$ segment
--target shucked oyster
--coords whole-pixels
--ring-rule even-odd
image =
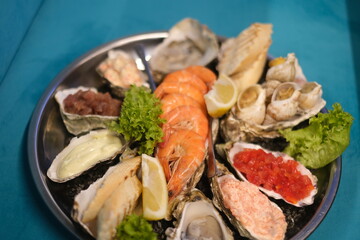
[[[300,163],[291,157],[281,152],[276,152],[265,149],[258,145],[242,142],[229,142],[225,144],[217,145],[217,149],[228,161],[242,180],[250,182],[254,184],[263,192],[267,195],[276,199],[281,199],[288,203],[298,207],[309,205],[311,205],[317,192],[317,178],[307,169]]]
[[[201,24],[196,20],[189,18],[185,18],[172,27],[169,32],[169,36],[160,44],[154,49],[152,56],[150,60],[150,65],[153,71],[165,74],[182,69],[183,69],[192,65],[200,65],[204,66],[211,62],[217,56],[219,49],[218,41],[216,35],[206,26]]]
[[[110,86],[113,94],[120,97],[124,97],[124,93],[129,89],[131,85],[142,86],[149,86],[146,82],[146,75],[144,74],[138,69],[134,59],[130,55],[125,52],[121,50],[110,50],[108,53],[108,58],[101,62],[97,68],[97,71],[105,80]]]
[[[124,150],[125,144],[125,140],[124,140],[109,130],[104,129],[93,131],[80,137],[74,137],[66,147],[56,156],[47,172],[47,176],[54,182],[65,182],[74,178],[80,175],[97,164],[114,158],[118,154]]]
[[[202,239],[225,240],[232,240],[233,236],[231,230],[226,225],[221,216],[212,203],[199,189],[193,188],[185,197],[181,203],[179,203],[173,214],[177,220],[175,223],[175,228],[169,228],[166,230],[167,240],[193,239]]]
[[[213,200],[214,205],[225,214],[233,225],[238,231],[240,235],[252,239],[258,239],[271,240],[284,239],[287,226],[283,212],[277,205],[269,200],[265,195],[260,192],[256,186],[248,182],[240,181],[233,176],[224,165],[217,162],[218,173],[212,178],[211,185],[211,189],[214,195]]]
[[[107,123],[114,121],[118,119],[118,115],[116,116],[106,116],[98,114],[85,114],[81,115],[67,112],[65,108],[64,100],[71,95],[73,95],[80,91],[90,91],[96,94],[99,92],[94,88],[89,88],[80,86],[80,87],[61,90],[57,91],[55,98],[58,103],[60,108],[60,112],[64,123],[68,131],[73,134],[76,135],[87,132],[91,130],[101,128],[105,128]],[[118,104],[119,109],[120,111],[120,104]]]

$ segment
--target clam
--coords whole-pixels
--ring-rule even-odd
[[[299,104],[298,99],[300,95],[299,87],[296,83],[290,82],[286,82],[281,84],[275,89],[271,99],[271,101],[267,107],[267,113],[274,119],[278,121],[282,121],[287,120],[293,117],[297,113]]]
[[[258,83],[249,87],[242,92],[240,94],[238,98],[237,105],[237,114],[236,112],[237,117],[246,121],[251,121],[257,124],[261,124],[264,120],[266,107],[265,105],[266,95],[265,90]]]
[[[75,196],[72,212],[72,218],[77,222],[94,237],[97,235],[97,228],[104,236],[111,230],[105,231],[106,226],[103,224],[110,220],[105,218],[104,217],[109,210],[118,212],[118,211],[122,211],[121,215],[123,216],[130,211],[126,209],[133,209],[137,198],[141,191],[139,188],[138,180],[134,179],[128,181],[128,179],[135,177],[136,173],[140,166],[141,162],[141,157],[135,157],[129,159],[123,160],[119,163],[109,168],[103,176],[90,185],[87,189],[83,190]],[[118,195],[122,196],[123,200],[128,200],[121,206],[119,206],[114,210],[115,204],[109,204],[118,201]],[[123,189],[129,187],[131,188],[126,191]],[[113,221],[117,222],[118,220],[111,219],[111,223]]]
[[[61,183],[72,179],[80,175],[87,170],[99,163],[113,159],[124,150],[125,144],[125,140],[118,136],[110,130],[104,129],[93,131],[80,137],[73,137],[70,142],[55,158],[52,162],[47,172],[47,175],[52,181]]]
[[[75,94],[79,91],[90,91],[96,93],[98,93],[97,89],[80,86],[80,87],[61,90],[57,91],[55,95],[55,98],[58,103],[60,108],[60,112],[64,123],[68,131],[73,134],[76,135],[87,132],[94,129],[102,128],[106,128],[106,124],[107,124],[118,119],[118,116],[108,116],[91,114],[87,114],[83,115],[70,113],[65,110],[64,100],[69,96]],[[119,108],[120,110],[120,105]]]
[[[235,227],[241,236],[251,239],[284,239],[287,226],[283,212],[276,204],[272,202],[254,185],[248,182],[241,181],[235,178],[224,165],[217,162],[218,173],[211,179],[211,189],[213,193],[213,202],[216,207],[225,214],[234,227]]]
[[[219,213],[210,200],[198,189],[194,188],[186,195],[181,203],[179,203],[173,214],[177,220],[174,228],[168,228],[165,233],[168,237],[167,240],[194,239],[203,239],[232,240],[233,238],[232,231],[229,229]]]
[[[165,74],[185,68],[192,65],[200,65],[204,66],[206,65],[216,58],[219,50],[219,44],[216,35],[206,26],[198,22],[197,20],[189,18],[185,18],[170,29],[168,37],[154,49],[150,61],[150,65],[153,71]]]
[[[120,97],[124,97],[124,93],[129,89],[131,85],[142,86],[150,87],[146,82],[147,79],[145,74],[138,69],[135,61],[129,54],[124,51],[120,50],[110,50],[108,53],[108,58],[101,62],[96,69],[99,74],[110,86],[113,94]]]
[[[218,145],[217,150],[223,155],[225,154],[227,160],[235,170],[239,178],[257,185],[258,188],[267,195],[276,199],[281,199],[288,203],[297,207],[311,205],[317,192],[317,178],[306,168],[300,163],[285,153],[270,151],[258,145],[244,142],[230,142],[223,145]]]

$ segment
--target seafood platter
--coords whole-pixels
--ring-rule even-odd
[[[272,24],[254,23],[233,38],[221,38],[195,19],[186,18],[174,25],[169,31],[140,34],[116,40],[99,47],[76,60],[53,80],[38,104],[30,124],[28,139],[29,160],[34,179],[43,199],[60,222],[80,239],[127,239],[122,231],[129,229],[131,216],[139,216],[149,226],[151,239],[305,239],[318,226],[329,210],[336,194],[341,173],[341,154],[348,145],[351,119],[337,104],[333,110],[327,111],[321,84],[308,80],[295,53],[273,58],[268,57],[273,28]],[[301,148],[298,142],[312,142],[307,138],[318,139],[312,128],[319,129],[319,123],[335,112],[339,116],[349,120],[343,131],[345,142],[339,142],[329,157],[321,144],[318,156]],[[146,61],[142,61],[135,49],[140,45],[144,48]],[[157,89],[150,88],[152,79]],[[149,65],[152,75],[145,73]],[[316,149],[316,142],[309,149]]]

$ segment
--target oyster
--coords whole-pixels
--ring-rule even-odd
[[[242,92],[239,96],[237,103],[237,117],[246,121],[251,121],[257,124],[261,124],[264,120],[265,116],[266,105],[265,107],[266,94],[265,90],[258,83],[249,87]]]
[[[213,200],[214,205],[226,215],[232,224],[238,231],[241,236],[253,239],[284,239],[287,226],[283,212],[277,205],[269,200],[265,195],[260,192],[256,186],[248,182],[240,181],[233,176],[224,165],[217,162],[217,167],[218,171],[215,177],[212,178],[211,183],[211,189],[214,195]]]
[[[150,65],[153,71],[164,74],[183,69],[192,65],[199,65],[204,66],[211,62],[217,56],[219,49],[218,41],[216,36],[207,26],[203,25],[196,20],[189,18],[185,18],[170,29],[168,37],[160,44],[155,48],[152,54],[152,58],[150,60]]]
[[[222,151],[222,155],[226,154],[226,158],[231,165],[236,171],[237,175],[244,181],[248,181],[258,186],[260,190],[267,195],[276,199],[281,199],[288,203],[297,207],[311,205],[317,192],[317,178],[308,169],[291,157],[284,153],[271,151],[265,149],[258,145],[241,142],[229,143],[217,146],[217,150]],[[248,161],[249,158],[253,160]]]
[[[87,170],[99,163],[112,159],[124,150],[125,145],[125,141],[111,131],[106,129],[93,131],[80,137],[76,137],[72,138],[69,144],[56,156],[48,170],[47,175],[52,181],[61,183],[72,179],[80,175]]]
[[[173,214],[177,220],[175,223],[175,228],[168,228],[165,233],[168,237],[167,240],[194,239],[203,239],[232,240],[233,236],[231,230],[226,225],[221,216],[212,203],[200,190],[194,188],[186,195],[181,203],[179,203]]]
[[[98,65],[97,70],[100,76],[104,78],[105,82],[109,84],[111,88],[113,94],[120,97],[124,97],[124,93],[129,89],[131,85],[142,86],[150,87],[146,82],[147,78],[145,74],[138,69],[135,61],[130,55],[125,52],[121,50],[110,50],[108,53],[108,58],[106,59]]]
[[[114,193],[118,190],[120,185],[133,185],[135,189],[131,189],[125,192],[135,190],[135,196],[141,192],[138,188],[138,184],[136,180],[126,181],[131,177],[135,176],[136,172],[139,168],[141,163],[141,157],[135,157],[129,159],[123,160],[119,163],[109,168],[102,178],[100,178],[89,186],[87,189],[83,190],[75,196],[72,212],[72,218],[87,230],[94,238],[97,234],[97,229],[106,221],[103,218],[107,210],[102,210],[107,202],[115,201],[117,194]],[[124,199],[130,196],[123,191],[122,195]],[[97,219],[101,211],[101,220]],[[108,203],[106,208],[112,207]],[[115,194],[112,200],[108,200]],[[135,201],[129,201],[130,204]],[[126,202],[124,206],[128,205]]]
[[[107,123],[109,123],[118,119],[118,116],[112,116],[94,115],[92,114],[82,115],[65,112],[64,100],[70,95],[72,95],[80,91],[91,91],[97,93],[98,91],[94,88],[89,88],[80,86],[80,87],[61,90],[57,91],[55,95],[55,98],[58,103],[60,108],[60,112],[64,123],[68,131],[73,134],[76,135],[87,132],[94,129],[101,128],[105,128]]]

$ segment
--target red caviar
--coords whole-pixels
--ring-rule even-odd
[[[296,169],[299,163],[295,161],[284,161],[282,156],[276,157],[271,153],[267,153],[261,149],[246,149],[238,153],[234,157],[234,167],[244,175],[248,181],[256,185],[275,192],[279,194],[287,201],[291,203],[296,203],[300,200],[308,196],[310,192],[314,189],[311,179],[307,176],[302,174]]]

